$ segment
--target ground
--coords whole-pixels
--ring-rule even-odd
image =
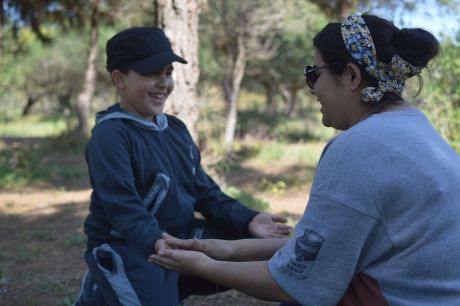
[[[82,258],[85,244],[85,237],[82,230],[82,223],[88,211],[88,200],[91,192],[88,181],[84,178],[70,186],[31,186],[13,190],[4,188],[0,189],[0,231],[2,235],[0,242],[0,305],[72,305],[79,288],[81,278],[85,268]],[[277,182],[276,178],[280,178],[279,183],[289,173],[291,182],[309,181],[314,170],[310,167],[299,167],[288,162],[270,163],[251,160],[241,163],[236,170],[229,171],[225,182],[252,193],[270,203],[270,212],[278,213],[288,217],[290,223],[294,225],[303,212],[308,196],[309,184],[293,183],[291,187],[272,183],[270,190],[260,191],[260,184],[267,184],[267,177],[272,182]],[[187,306],[222,305],[278,305],[278,303],[264,302],[234,291],[207,297],[192,297],[187,302]],[[79,161],[84,166],[83,159]]]

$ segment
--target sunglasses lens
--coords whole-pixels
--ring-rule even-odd
[[[307,82],[310,88],[313,89],[314,86],[318,78],[318,76],[315,71],[313,71],[307,74]]]
[[[311,66],[307,66],[305,69],[304,74],[305,80],[308,86],[312,89],[313,89],[314,85],[316,82],[318,78],[318,75],[316,74],[316,70],[315,68]]]

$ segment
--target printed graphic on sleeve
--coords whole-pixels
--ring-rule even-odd
[[[295,257],[291,257],[287,263],[281,266],[282,270],[296,278],[301,279],[306,279],[310,270],[313,265],[316,258],[324,241],[324,237],[317,233],[311,230],[305,230],[303,235],[296,239],[295,250]]]

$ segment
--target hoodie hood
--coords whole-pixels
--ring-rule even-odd
[[[164,130],[168,127],[168,123],[167,116],[163,113],[155,116],[155,122],[147,120],[143,117],[133,113],[127,111],[120,107],[120,103],[116,103],[105,110],[97,113],[96,116],[96,123],[95,127],[101,123],[107,120],[114,119],[125,119],[130,120],[136,125],[144,129],[160,132]]]

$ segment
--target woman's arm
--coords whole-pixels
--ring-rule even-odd
[[[233,240],[228,242],[232,247],[233,252],[230,257],[225,260],[233,261],[252,261],[267,260],[272,257],[275,253],[277,251],[285,245],[289,238],[272,238],[270,239],[251,239]]]
[[[150,260],[163,267],[177,271],[182,274],[202,277],[227,287],[232,288],[261,299],[279,301],[293,301],[276,283],[271,276],[268,270],[268,261],[240,262],[219,261],[212,259],[200,252],[169,249],[162,249],[158,255],[151,255]]]
[[[184,240],[173,237],[164,233],[162,237],[169,248],[200,251],[217,260],[242,261],[247,261],[268,260],[279,249],[284,246],[288,239],[289,238],[256,239],[227,240],[211,239],[190,239]]]
[[[271,276],[268,270],[268,261],[241,262],[215,261],[209,264],[208,268],[203,270],[203,277],[227,287],[232,288],[258,298],[275,301],[293,301],[276,283]]]

